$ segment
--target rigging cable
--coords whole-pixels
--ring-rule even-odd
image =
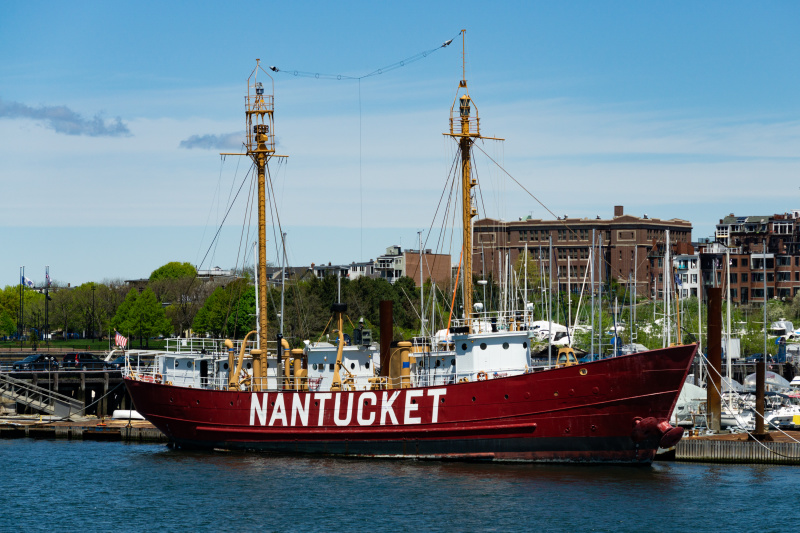
[[[228,295],[228,306],[222,332],[227,333],[228,322],[231,314],[231,309],[235,300],[236,304],[236,311],[234,317],[233,334],[234,338],[238,332],[238,324],[240,305],[239,305],[244,285],[243,283],[238,283],[235,288],[236,292],[236,298],[232,289]],[[257,184],[257,179],[255,174],[253,174],[244,213],[245,221],[250,215],[250,222],[252,219],[252,213],[255,202],[255,191]],[[240,236],[240,240],[234,267],[234,273],[239,265],[239,259],[241,256],[242,243],[245,227],[248,229],[248,242],[249,240],[249,234],[250,224],[243,221],[242,230]],[[242,264],[242,270],[244,267],[245,259],[243,257]],[[246,258],[247,252],[244,253]]]
[[[434,48],[420,52],[404,59],[374,70],[366,74],[359,76],[351,76],[339,74],[327,74],[316,72],[303,71],[295,69],[284,69],[274,66],[270,66],[269,69],[274,72],[283,74],[292,75],[296,77],[303,77],[327,80],[359,80],[383,74],[415,62],[425,58],[437,51],[450,45],[455,38],[463,32],[459,31],[454,37]]]
[[[402,67],[425,58],[437,51],[450,45],[454,39],[461,35],[461,30],[455,36],[435,48],[429,49],[388,65],[374,70],[364,75],[358,76],[323,74],[316,72],[303,71],[295,69],[283,69],[272,65],[268,68],[275,73],[290,74],[296,77],[303,77],[328,80],[356,80],[358,84],[359,135],[359,170],[360,230],[360,261],[364,261],[363,246],[363,153],[362,138],[363,140],[361,80],[385,73]]]

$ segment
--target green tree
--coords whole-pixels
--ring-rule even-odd
[[[10,313],[6,310],[2,310],[0,313],[0,335],[5,336],[11,335],[16,332],[17,328],[16,322]]]
[[[255,289],[245,278],[233,282],[224,287],[219,287],[206,299],[204,305],[197,311],[192,327],[197,333],[215,336],[231,336],[238,339],[255,328]]]
[[[150,276],[149,280],[152,282],[167,279],[176,279],[196,276],[196,270],[194,266],[187,262],[170,262],[153,271]]]
[[[136,289],[131,289],[128,293],[124,302],[120,305],[112,322],[112,326],[122,333],[132,335],[139,338],[140,348],[144,342],[149,348],[149,338],[161,334],[168,334],[171,330],[171,324],[167,318],[164,309],[157,300],[154,293],[149,289],[145,289],[140,295]]]
[[[52,302],[51,303],[51,329],[56,330],[60,327],[65,338],[67,338],[67,334],[75,331],[77,323],[76,308],[72,289],[62,287],[61,289],[51,291]]]

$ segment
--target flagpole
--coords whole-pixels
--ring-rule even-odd
[[[23,265],[21,268],[22,272],[22,276],[20,282],[20,325],[21,323],[20,332],[20,345],[22,348],[22,338],[24,334],[24,297],[25,275],[25,268]]]

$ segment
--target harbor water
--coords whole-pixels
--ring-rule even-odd
[[[658,462],[649,467],[537,465],[283,457],[239,453],[178,451],[161,444],[18,439],[0,441],[3,487],[0,493],[1,531],[63,530],[114,531],[511,531],[780,531],[793,530],[800,515],[800,467],[767,465],[718,465]]]

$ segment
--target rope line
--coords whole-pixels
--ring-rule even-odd
[[[353,76],[338,74],[327,74],[288,68],[280,68],[273,65],[268,68],[273,72],[301,77],[328,80],[334,80],[338,81],[345,80],[360,80],[389,72],[426,58],[437,51],[450,45],[455,38],[463,32],[459,31],[454,37],[444,42],[438,46],[418,53],[360,76]]]

